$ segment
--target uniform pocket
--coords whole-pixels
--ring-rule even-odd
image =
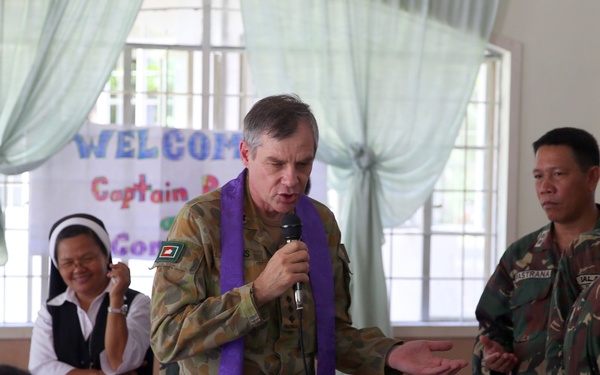
[[[545,334],[548,320],[551,293],[553,281],[553,277],[548,278],[533,278],[520,281],[514,290],[510,301],[513,319],[514,338],[515,342],[519,342],[530,341],[540,334]]]

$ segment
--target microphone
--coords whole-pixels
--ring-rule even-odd
[[[287,243],[293,242],[301,239],[302,231],[302,224],[300,219],[296,214],[290,213],[285,215],[281,222],[280,226],[284,237]],[[294,292],[295,302],[298,310],[303,310],[302,301],[302,297],[301,293],[302,289],[302,283],[299,282],[294,285]]]

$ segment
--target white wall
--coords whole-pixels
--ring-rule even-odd
[[[493,33],[505,37],[522,44],[522,56],[519,149],[517,207],[517,236],[522,236],[544,225],[547,221],[538,203],[533,185],[532,169],[534,160],[531,143],[547,131],[557,127],[570,126],[584,128],[600,140],[600,42],[600,2],[596,0],[565,1],[561,0],[501,0]]]

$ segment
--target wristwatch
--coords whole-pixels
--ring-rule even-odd
[[[113,308],[109,306],[108,308],[108,312],[118,313],[121,314],[126,315],[128,310],[128,306],[127,304],[123,304],[121,308]]]

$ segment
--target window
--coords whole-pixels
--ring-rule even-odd
[[[8,176],[0,175],[0,197],[5,215],[5,230],[9,261],[8,266],[0,267],[0,318],[0,324],[6,323],[10,324],[30,322],[36,317],[42,301],[42,260],[40,256],[28,257],[28,236],[29,208],[27,204],[29,195],[29,173],[24,173],[20,175]],[[8,301],[19,301],[18,304],[6,302]]]
[[[242,42],[243,31],[239,1],[226,0],[207,2],[208,6],[199,5],[195,7],[181,7],[171,3],[169,7],[152,5],[165,2],[146,0],[138,16],[122,53],[113,72],[90,117],[91,122],[102,124],[119,124],[145,126],[159,126],[202,129],[238,130],[244,115],[255,101]],[[185,22],[185,30],[180,27]]]
[[[499,189],[499,179],[500,167],[506,158],[503,154],[501,126],[507,122],[500,116],[502,55],[490,52],[481,66],[474,90],[452,152],[443,172],[429,198],[413,216],[398,227],[384,230],[385,240],[382,252],[389,296],[402,295],[402,299],[390,298],[390,317],[392,322],[437,322],[441,321],[462,322],[475,321],[474,312],[481,293],[490,275],[490,264],[497,264],[492,255],[503,252],[504,242],[496,230],[504,225],[498,213],[499,196],[507,193]],[[407,299],[416,302],[411,304],[404,303]]]

